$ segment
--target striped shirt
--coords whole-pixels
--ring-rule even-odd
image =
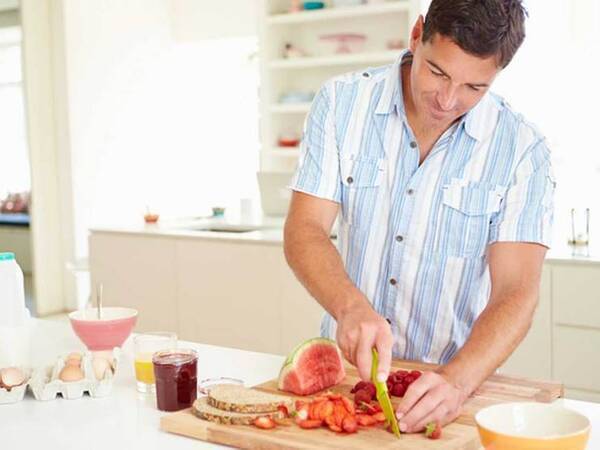
[[[476,320],[488,302],[492,285],[485,251],[489,244],[500,241],[531,242],[550,246],[554,187],[548,148],[544,139],[534,127],[512,110],[502,98],[490,92],[441,136],[420,166],[419,150],[404,111],[400,65],[410,54],[405,50],[394,64],[336,77],[325,83],[316,96],[306,120],[298,168],[291,184],[293,190],[340,203],[337,245],[347,273],[380,315],[389,319],[394,337],[394,357],[444,364],[464,345]],[[334,338],[336,322],[326,313],[321,324],[321,335]]]

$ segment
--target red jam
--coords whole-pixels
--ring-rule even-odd
[[[162,411],[176,411],[190,407],[197,398],[197,355],[195,351],[191,350],[170,350],[155,353],[153,357],[153,363],[156,386],[157,404],[158,409]]]

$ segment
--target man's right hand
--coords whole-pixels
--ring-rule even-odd
[[[376,348],[379,354],[378,380],[386,382],[391,366],[393,339],[391,328],[386,319],[376,313],[366,299],[360,299],[364,301],[355,302],[348,308],[339,314],[337,318],[337,333],[336,338],[339,346],[345,358],[357,367],[360,377],[365,381],[370,380],[372,357],[372,348]]]

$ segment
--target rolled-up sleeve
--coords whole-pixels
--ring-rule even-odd
[[[335,134],[335,110],[333,102],[334,90],[333,83],[329,82],[322,87],[314,98],[310,111],[305,121],[302,141],[300,147],[300,155],[297,169],[289,187],[294,190],[337,202],[341,201],[341,185],[339,157]]]
[[[538,243],[547,247],[551,244],[554,207],[554,192],[556,183],[552,171],[550,153],[543,139],[535,143],[525,154],[517,167],[512,181],[501,204],[501,209],[492,219],[489,243],[505,241],[512,242],[525,242]]]

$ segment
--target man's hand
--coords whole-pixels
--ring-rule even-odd
[[[401,432],[413,433],[422,431],[429,422],[439,422],[442,426],[451,422],[459,416],[464,402],[468,396],[441,373],[427,371],[410,385],[396,411],[396,416],[399,422]]]
[[[366,297],[355,302],[337,317],[337,342],[345,358],[357,367],[360,377],[364,380],[370,380],[370,375],[372,359],[372,348],[376,348],[379,354],[378,379],[385,382],[390,371],[392,354],[393,338],[389,324],[385,319],[375,312],[366,299]]]

